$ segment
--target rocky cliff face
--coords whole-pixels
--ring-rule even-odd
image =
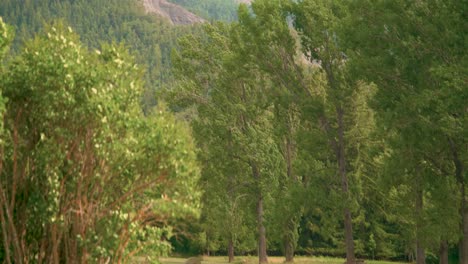
[[[158,15],[166,18],[172,23],[178,25],[188,25],[205,22],[205,20],[190,12],[178,5],[169,2],[165,0],[143,0],[144,8],[145,6],[146,11],[150,13],[154,13]]]

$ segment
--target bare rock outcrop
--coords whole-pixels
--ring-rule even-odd
[[[145,9],[148,13],[153,13],[166,18],[172,23],[176,25],[188,25],[205,22],[205,20],[194,14],[188,11],[184,8],[176,4],[168,2],[167,0],[143,0],[143,4]]]

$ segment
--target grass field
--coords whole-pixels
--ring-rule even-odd
[[[343,264],[346,260],[341,258],[321,257],[295,257],[295,263],[300,264]],[[227,257],[204,257],[202,263],[203,264],[227,264],[228,262]],[[251,257],[236,257],[233,263],[256,264],[258,263],[258,258],[253,256]],[[182,258],[161,258],[160,260],[162,264],[181,264],[185,263],[186,259]],[[402,264],[402,263],[386,261],[378,261],[366,260],[364,264]],[[284,262],[284,257],[268,257],[269,263],[275,264],[279,264]]]

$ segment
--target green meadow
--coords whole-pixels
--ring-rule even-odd
[[[300,264],[341,264],[345,263],[345,258],[322,257],[318,257],[295,257],[295,263]],[[206,257],[206,255],[203,259],[202,264],[225,264],[229,263],[227,256]],[[258,263],[258,256],[247,256],[245,257],[236,257],[233,263],[236,263],[254,264]],[[161,264],[183,264],[188,258],[170,257],[168,258],[160,258]],[[365,260],[365,264],[399,264],[403,262],[380,261],[373,260]],[[269,263],[284,263],[284,257],[268,257]]]

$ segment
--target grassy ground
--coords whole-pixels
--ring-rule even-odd
[[[345,261],[345,259],[338,258],[322,257],[295,257],[295,263],[300,264],[343,264]],[[204,257],[202,264],[227,264],[228,262],[227,257]],[[258,257],[236,257],[234,263],[253,264],[258,264]],[[161,258],[160,260],[162,264],[184,264],[187,259],[181,258]],[[268,257],[269,263],[275,264],[279,264],[284,262],[284,257]],[[366,260],[364,264],[401,264],[401,263],[385,261],[378,261]]]

